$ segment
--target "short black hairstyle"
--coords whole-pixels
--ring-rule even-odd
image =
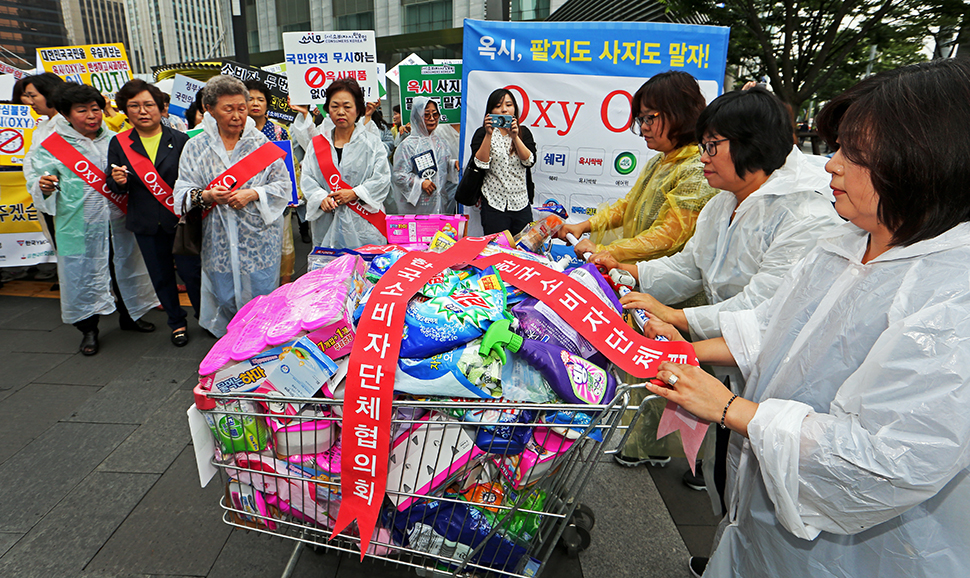
[[[366,111],[366,106],[364,101],[363,92],[356,79],[350,78],[344,78],[333,81],[326,90],[325,110],[329,111],[330,99],[337,93],[342,91],[349,92],[352,96],[355,103],[357,115],[355,121],[360,119]]]
[[[847,161],[868,169],[873,187],[878,195],[878,220],[893,233],[892,244],[905,246],[935,237],[970,219],[970,125],[970,62],[957,59],[939,59],[877,74],[862,81],[828,103],[816,117],[819,133],[833,149],[840,150]]]
[[[186,110],[185,116],[188,128],[190,129],[195,128],[196,124],[196,116],[200,110],[199,104],[197,102],[193,102]]]
[[[266,101],[269,102],[271,101],[271,94],[269,89],[263,82],[253,79],[249,79],[244,82],[244,84],[249,91],[256,90],[262,93]]]
[[[401,109],[400,105],[394,105],[392,108],[393,112],[397,113],[401,113]]]
[[[783,166],[793,147],[793,120],[781,100],[765,88],[758,86],[745,90],[733,91],[716,98],[701,114],[696,124],[695,136],[698,142],[716,135],[730,140],[730,153],[737,175],[743,178],[749,173],[762,169],[767,176]]]
[[[507,94],[512,100],[514,108],[514,114],[517,121],[520,115],[519,107],[514,95],[508,88],[500,88],[493,91],[488,97],[486,107],[486,114],[489,114],[494,108],[500,104]]]
[[[48,106],[52,106],[51,102],[57,89],[63,85],[65,81],[54,73],[46,72],[28,77],[24,84],[24,88],[29,85],[33,85],[36,91],[42,95],[48,102]]]
[[[678,148],[697,142],[695,138],[695,125],[699,116],[704,109],[706,102],[694,77],[687,73],[679,71],[666,71],[650,78],[635,93],[631,102],[631,125],[644,109],[650,109],[660,113],[662,120],[667,128],[667,137]]]
[[[171,100],[170,94],[162,92],[163,97],[163,101],[165,105],[169,105]]]
[[[103,110],[107,104],[101,93],[91,86],[82,84],[78,84],[71,82],[65,82],[54,92],[54,107],[63,117],[68,117],[74,105],[94,102]]]
[[[14,104],[19,105],[23,105],[22,99],[27,82],[30,77],[29,75],[23,77],[16,81],[13,87],[11,101]]]
[[[123,85],[114,96],[118,111],[126,112],[127,102],[139,94],[144,91],[148,91],[158,107],[160,111],[164,109],[164,93],[156,86],[140,79],[132,79]]]

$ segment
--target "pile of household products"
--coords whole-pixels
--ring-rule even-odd
[[[538,568],[531,542],[540,530],[546,501],[565,498],[538,481],[553,479],[576,440],[601,441],[608,426],[601,420],[604,406],[612,401],[618,387],[605,356],[547,305],[503,282],[501,271],[469,267],[438,272],[408,303],[394,386],[394,409],[387,472],[387,492],[368,554],[382,555],[401,550],[441,557],[443,570],[454,569],[454,560],[465,560],[479,567],[528,576]],[[284,533],[289,524],[331,529],[341,503],[341,422],[347,370],[358,324],[376,283],[414,244],[363,247],[355,251],[316,251],[308,274],[244,305],[200,364],[196,401],[215,437],[215,462],[227,475],[227,507],[234,522],[263,531]],[[500,236],[491,241],[480,255],[513,255],[567,273],[618,315],[623,309],[606,279],[593,266],[563,259],[559,263],[540,251],[562,225],[562,217],[550,213],[514,238]],[[442,252],[458,242],[452,235],[438,231],[428,245],[430,252]]]

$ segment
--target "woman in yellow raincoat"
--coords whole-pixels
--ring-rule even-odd
[[[697,217],[703,207],[717,192],[709,186],[704,176],[694,135],[696,121],[706,104],[695,79],[687,73],[671,71],[654,76],[641,86],[633,97],[631,130],[646,141],[647,147],[660,153],[647,163],[630,192],[610,206],[604,206],[591,218],[581,223],[565,225],[558,235],[564,239],[569,232],[578,237],[588,232],[591,238],[580,241],[575,248],[577,254],[606,252],[620,262],[642,261],[677,253],[693,234]]]

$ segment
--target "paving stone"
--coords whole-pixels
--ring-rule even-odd
[[[140,427],[119,446],[99,467],[99,471],[164,473],[191,440],[185,411],[193,402],[192,394],[179,388],[151,414]],[[113,387],[108,385],[105,389]]]
[[[217,340],[199,327],[193,319],[188,325],[188,330],[189,343],[183,347],[175,347],[171,342],[168,325],[164,323],[158,327],[155,333],[163,332],[164,339],[159,340],[145,353],[145,357],[186,360],[197,368],[201,361]]]
[[[44,517],[112,452],[135,429],[129,425],[70,423],[57,423],[0,465],[0,486],[3,490],[3,499],[0,503],[0,532],[27,532]]]
[[[230,527],[222,522],[222,510],[218,503],[225,490],[217,477],[204,489],[199,487],[194,455],[191,447],[187,447],[160,478],[118,529],[105,543],[86,569],[90,572],[172,575],[205,576],[213,566],[230,533]]]
[[[56,299],[43,299],[22,297],[0,296],[0,328],[15,330],[53,330],[63,325],[60,313],[60,302]]]
[[[0,557],[4,556],[4,554],[20,540],[25,535],[22,533],[18,533],[0,532]]]
[[[78,573],[96,553],[150,488],[157,479],[158,475],[105,473],[97,472],[88,476],[55,508],[0,559],[0,576],[16,576],[20,578],[48,578],[54,576],[69,576]]]
[[[77,354],[82,335],[77,329],[69,325],[63,324],[52,330],[24,330],[0,329],[0,351],[42,353]]]
[[[73,414],[66,421],[101,423],[118,423],[141,424],[165,402],[178,388],[178,383],[163,383],[125,380],[125,381],[114,380],[109,384],[103,387]]]
[[[207,578],[236,578],[242,576],[263,576],[270,577],[282,575],[293,552],[296,542],[259,532],[234,528]],[[339,562],[336,556],[318,554],[305,547],[301,552],[296,568],[292,575],[293,578],[331,578],[336,575]]]
[[[165,383],[175,379],[178,384],[193,371],[185,364],[173,364],[170,360],[143,358],[144,354],[151,346],[150,340],[154,335],[125,332],[116,329],[109,333],[110,339],[106,339],[102,333],[100,352],[94,356],[75,355],[58,366],[37,379],[42,382],[87,385],[105,385],[114,380],[136,380]]]
[[[4,363],[2,371],[2,379],[0,379],[0,390],[7,389],[18,390],[59,365],[71,357],[70,354],[33,353],[15,352],[8,352],[3,355]]]
[[[0,401],[0,438],[3,442],[0,446],[0,465],[50,428],[60,420],[69,416],[99,390],[95,387],[85,387],[43,384],[31,384],[15,392]]]

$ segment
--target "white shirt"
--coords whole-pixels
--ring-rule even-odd
[[[499,211],[519,211],[528,205],[528,194],[526,182],[526,170],[536,162],[532,152],[526,161],[521,161],[512,147],[512,136],[503,134],[500,130],[493,130],[491,138],[490,162],[482,162],[475,156],[475,162],[478,167],[488,171],[483,182],[482,193],[490,206]]]

